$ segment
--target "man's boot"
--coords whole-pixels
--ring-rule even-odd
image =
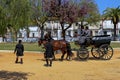
[[[48,66],[49,64],[48,59],[46,59],[46,65],[44,66]]]
[[[18,59],[17,57],[15,63],[18,63]]]
[[[50,60],[50,65],[48,66],[52,66],[52,60]]]
[[[21,64],[23,64],[23,59],[21,57]]]

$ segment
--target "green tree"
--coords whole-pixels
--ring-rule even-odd
[[[51,16],[53,20],[53,17],[56,21],[56,19],[60,21],[58,22],[60,22],[63,36],[64,40],[65,38],[65,33],[68,28],[70,28],[73,23],[81,22],[81,24],[82,26],[84,21],[85,22],[87,23],[83,25],[94,24],[95,24],[100,20],[100,16],[99,12],[97,8],[97,6],[94,1],[95,0],[78,0],[80,1],[72,0],[45,0],[46,2],[46,9],[45,7],[46,12],[48,12],[50,16],[50,18]],[[68,24],[67,28],[66,26],[65,28],[64,24]]]
[[[44,27],[45,23],[48,19],[47,12],[44,11],[44,8],[46,7],[43,6],[44,2],[44,0],[31,0],[30,3],[31,3],[32,11],[32,19],[34,23],[33,25],[37,25],[40,29],[41,33],[41,37],[43,40],[44,31]]]
[[[98,9],[97,4],[95,4],[94,0],[80,0],[79,4],[79,8],[78,15],[79,16],[78,21],[82,22],[81,23],[81,25],[89,25],[89,24],[92,25],[97,25],[98,21],[100,21],[100,15]],[[87,22],[85,23],[83,24],[83,22]]]
[[[75,1],[73,0],[44,0],[45,2],[44,7],[45,5],[45,11],[47,12],[48,16],[51,21],[57,21],[55,20],[59,21],[61,26],[63,39],[65,39],[65,33],[67,29],[71,27],[71,25],[77,21],[77,6]],[[68,24],[66,27],[65,24]]]
[[[8,4],[9,7],[8,8],[9,14],[8,12],[9,18],[9,24],[12,26],[10,28],[12,33],[15,34],[13,38],[15,39],[13,40],[17,40],[17,31],[18,33],[20,28],[21,29],[29,26],[27,25],[29,24],[31,19],[30,20],[31,12],[30,14],[31,10],[31,9],[30,5],[29,0],[7,0],[9,1]]]
[[[110,19],[114,25],[114,40],[116,40],[116,27],[120,19],[120,7],[116,7],[118,8],[106,8],[108,9],[104,10],[104,14],[103,15],[104,19]]]
[[[6,1],[2,0],[0,2],[0,34],[3,38],[3,40],[4,40],[6,32],[7,32],[7,10],[5,4],[6,6]]]

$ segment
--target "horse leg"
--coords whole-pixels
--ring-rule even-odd
[[[70,60],[71,58],[70,52],[67,51],[67,53],[66,60]]]
[[[53,60],[55,60],[55,53],[53,53]]]
[[[61,61],[63,61],[65,53],[66,53],[66,51],[62,51]]]
[[[66,60],[69,60],[70,58],[70,57],[67,52]]]
[[[73,53],[71,52],[69,53],[67,52],[66,60],[72,60]]]

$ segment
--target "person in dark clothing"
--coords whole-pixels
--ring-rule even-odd
[[[16,53],[16,59],[15,63],[18,63],[19,56],[21,61],[20,63],[23,64],[23,58],[21,58],[25,55],[23,54],[24,52],[24,47],[22,43],[22,40],[20,40],[19,39],[18,44],[16,44],[15,48],[14,53]]]
[[[86,36],[85,41],[85,45],[90,45],[92,41],[92,32],[87,25],[85,28],[85,38]]]
[[[81,49],[85,48],[85,39],[86,39],[84,26],[82,24],[81,27],[79,34],[80,32],[79,36],[79,40],[80,48],[83,48]]]
[[[51,43],[49,38],[48,41],[45,46],[46,51],[45,51],[44,55],[45,53],[46,65],[47,66],[52,66],[52,61],[54,53],[52,44]]]
[[[51,32],[50,31],[46,33],[44,37],[46,40],[50,40],[50,41],[54,40],[51,35]]]
[[[67,55],[66,59],[69,60],[73,60],[71,58],[73,55],[70,43],[66,43],[67,45]]]
[[[85,28],[85,36],[88,37],[92,37],[92,32],[87,25]]]

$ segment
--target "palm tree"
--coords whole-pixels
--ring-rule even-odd
[[[116,39],[116,28],[118,23],[120,19],[120,6],[116,7],[118,8],[108,8],[105,10],[104,11],[104,15],[103,13],[104,19],[105,19],[109,18],[112,22],[114,25],[114,37],[113,35],[115,41]]]

